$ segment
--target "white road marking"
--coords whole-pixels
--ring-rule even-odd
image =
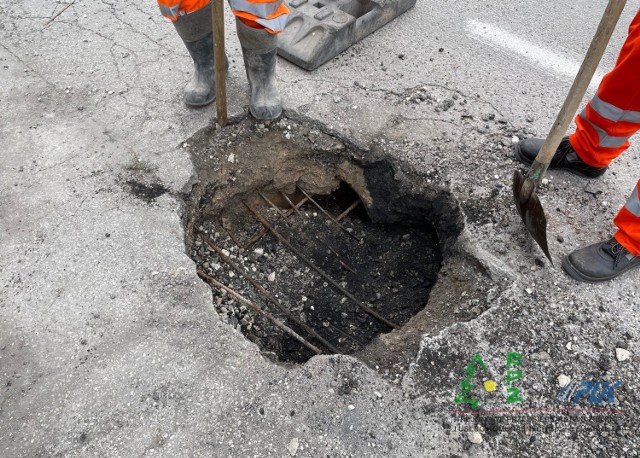
[[[513,34],[491,24],[471,19],[467,20],[467,28],[471,34],[490,44],[507,51],[510,51],[531,61],[536,64],[547,69],[560,76],[565,77],[571,80],[575,77],[579,69],[581,63],[573,61],[565,57],[536,45]],[[595,90],[598,86],[605,73],[597,70],[590,85],[590,89]]]

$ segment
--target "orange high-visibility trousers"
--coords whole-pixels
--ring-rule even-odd
[[[576,118],[577,129],[569,138],[571,145],[582,160],[593,167],[605,167],[629,147],[629,138],[640,129],[640,9],[629,27],[629,34],[622,48],[614,69],[603,78],[596,95]],[[615,217],[614,222],[618,229],[613,237],[632,254],[640,257],[640,210],[639,182],[625,205]]]
[[[281,32],[286,24],[289,12],[287,7],[282,0],[228,0],[233,13],[237,17],[244,23],[249,26],[254,28],[265,29],[270,33],[275,34]],[[173,21],[179,20],[180,16],[194,12],[209,4],[211,0],[158,0],[158,4],[161,12],[164,16]]]

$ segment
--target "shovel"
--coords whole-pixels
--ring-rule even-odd
[[[546,231],[547,222],[542,205],[535,191],[543,177],[590,83],[626,3],[626,0],[609,0],[608,4],[593,39],[566,99],[538,155],[525,176],[518,170],[514,171],[513,186],[513,192],[516,206],[530,234],[553,264],[548,248]]]
[[[212,0],[213,41],[214,65],[216,95],[217,123],[222,127],[226,126],[227,122],[227,110],[226,83],[225,79],[226,75],[225,66],[226,61],[224,39],[224,9],[223,0]]]

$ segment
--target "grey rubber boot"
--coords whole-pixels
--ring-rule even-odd
[[[215,98],[215,89],[213,47],[211,3],[206,6],[189,14],[181,16],[174,23],[176,30],[182,39],[194,63],[194,73],[192,79],[186,86],[184,90],[184,102],[191,106],[202,106],[210,104]]]
[[[265,30],[250,28],[236,18],[237,34],[241,44],[247,76],[250,86],[251,93],[250,102],[250,112],[257,120],[271,120],[279,117],[282,112],[282,101],[276,85],[275,75],[277,55],[277,35],[269,33]]]

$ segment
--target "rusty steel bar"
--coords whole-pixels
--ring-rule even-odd
[[[275,237],[301,260],[314,270],[329,283],[333,286],[345,296],[351,300],[364,311],[388,326],[394,329],[400,329],[400,326],[388,320],[370,308],[341,286],[332,278],[307,258],[297,249],[281,234],[274,228],[254,209],[245,202],[243,200],[243,203],[248,210],[255,215],[256,219],[266,227]]]
[[[222,215],[218,215],[218,222],[220,226],[236,245],[238,248],[242,250],[243,248],[242,244],[237,239],[232,233],[229,229],[226,228],[222,219]]]
[[[251,302],[229,287],[221,283],[200,269],[197,269],[197,274],[208,283],[219,288],[224,290],[237,300],[243,303],[266,318],[278,327],[312,351],[317,354],[323,354],[323,352],[276,318],[270,313],[264,310]]]
[[[290,199],[282,190],[279,191],[283,198],[287,201],[290,206],[295,212],[295,213],[299,214],[299,211],[297,207],[293,203]]]
[[[223,253],[221,248],[215,245],[211,239],[201,232],[199,235],[205,244],[217,253],[220,258],[243,277],[267,300],[273,304],[297,324],[324,345],[329,350],[334,353],[341,353],[338,349],[325,339],[312,328],[303,322],[288,310],[263,287],[242,269],[237,265],[227,256]]]
[[[361,203],[361,199],[358,199],[336,218],[336,220],[340,221],[344,219],[347,216]]]
[[[288,221],[288,217],[291,215],[287,215],[279,208],[269,199],[261,192],[259,190],[258,193],[263,200],[281,216],[285,224],[290,227],[291,226],[289,222]]]
[[[297,189],[298,189],[324,214],[335,224],[343,231],[348,235],[353,238],[360,243],[362,241],[351,232],[350,232],[338,221],[305,191],[298,185],[296,185]]]
[[[253,246],[268,233],[269,233],[269,229],[263,228],[263,230],[251,239],[244,247],[245,250],[248,250]],[[297,210],[309,200],[305,198],[304,198],[294,207]],[[291,216],[294,212],[290,210],[288,216]]]
[[[329,243],[323,240],[316,236],[315,235],[315,240],[321,243],[336,256],[340,265],[346,270],[354,274],[358,273],[351,267],[343,261],[342,257],[337,250],[332,247]],[[283,196],[292,207],[292,209],[299,213],[298,210],[291,201],[285,194],[281,192]],[[308,240],[308,237],[303,233],[305,232],[300,231],[300,234]]]

